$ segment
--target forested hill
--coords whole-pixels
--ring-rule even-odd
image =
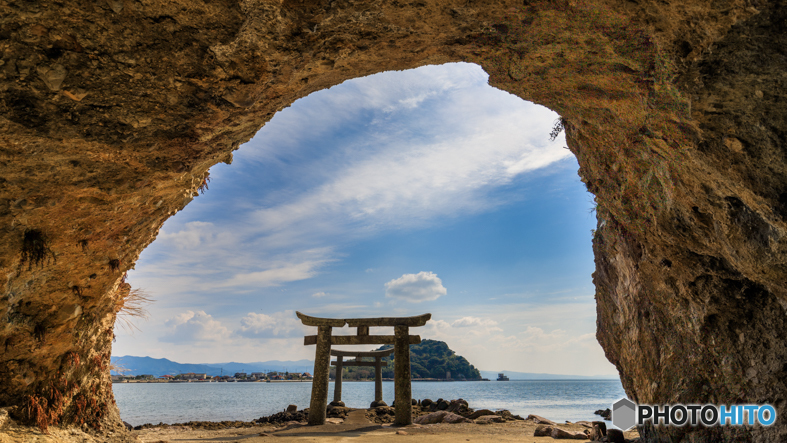
[[[481,380],[481,373],[463,357],[451,350],[445,342],[427,339],[418,344],[410,345],[411,374],[413,379],[424,378],[446,379],[448,371],[452,380]],[[393,354],[383,359],[390,362],[383,370],[383,378],[393,378]],[[383,345],[380,350],[393,348],[393,345]]]

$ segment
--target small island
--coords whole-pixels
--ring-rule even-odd
[[[410,345],[411,372],[413,381],[475,381],[482,380],[481,374],[477,368],[468,362],[468,360],[452,351],[446,343],[438,340],[424,339],[421,343]],[[342,376],[343,380],[374,380],[374,368],[366,367],[344,367]],[[393,363],[394,355],[382,358],[383,362],[388,362],[388,366],[383,366],[382,379],[393,379]],[[392,345],[384,345],[376,350],[384,350],[391,349]],[[331,368],[330,378],[335,379],[334,368]]]

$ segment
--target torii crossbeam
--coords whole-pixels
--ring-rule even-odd
[[[431,314],[409,317],[390,317],[343,319],[336,319],[313,317],[297,312],[295,313],[305,326],[317,326],[318,330],[317,336],[304,336],[304,345],[316,344],[314,375],[309,416],[309,425],[320,425],[325,423],[329,380],[329,365],[332,345],[351,345],[394,344],[395,413],[395,425],[407,425],[412,423],[412,396],[409,345],[420,343],[421,339],[418,335],[409,336],[409,328],[423,326],[431,318]],[[357,334],[353,336],[332,336],[332,327],[343,327],[346,325],[357,328]],[[382,327],[394,327],[394,336],[369,335],[369,326]]]

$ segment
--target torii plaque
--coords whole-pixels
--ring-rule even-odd
[[[375,366],[375,399],[369,407],[387,406],[382,397],[382,366],[387,366],[387,363],[382,361],[382,358],[388,356],[394,352],[394,348],[380,351],[357,352],[349,351],[331,350],[329,353],[338,359],[330,364],[336,367],[336,371],[334,395],[334,399],[330,404],[336,406],[345,406],[341,400],[342,392],[342,377],[343,367],[348,366]],[[374,361],[360,361],[364,357],[369,357],[374,358]],[[355,360],[344,361],[343,357],[354,357]]]
[[[304,325],[318,327],[318,335],[304,336],[304,345],[316,344],[314,374],[309,415],[309,425],[321,425],[325,423],[329,380],[329,365],[332,345],[361,345],[394,344],[395,415],[394,425],[408,425],[412,423],[412,396],[409,345],[421,343],[418,335],[409,335],[409,328],[423,326],[431,318],[431,314],[409,317],[391,317],[344,319],[336,319],[313,317],[297,312],[295,313]],[[357,336],[332,336],[332,327],[342,327],[346,325],[357,328]],[[394,335],[369,335],[369,326],[380,327],[394,327]]]

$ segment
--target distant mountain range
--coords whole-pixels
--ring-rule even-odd
[[[173,375],[190,372],[197,373],[205,373],[212,376],[222,375],[232,375],[238,372],[268,372],[273,371],[286,372],[313,372],[313,361],[308,360],[290,361],[272,361],[245,363],[234,362],[201,364],[179,363],[163,358],[158,359],[149,357],[123,356],[119,357],[112,356],[111,361],[114,367],[119,367],[119,371],[112,370],[112,374],[136,375],[149,374],[157,377],[168,374]]]
[[[163,358],[158,359],[149,357],[125,356],[118,357],[112,356],[111,361],[115,367],[120,367],[125,375],[136,375],[149,374],[157,377],[168,374],[173,375],[190,372],[203,373],[214,376],[219,375],[232,375],[237,372],[267,372],[274,371],[285,372],[313,372],[313,360],[285,361],[276,360],[263,362],[241,363],[235,362],[200,364],[179,363]],[[575,379],[579,380],[588,379],[619,379],[614,375],[587,376],[520,372],[511,371],[480,371],[482,377],[495,380],[500,372],[504,373],[512,380],[546,380]],[[113,375],[121,372],[112,371]]]
[[[496,380],[499,373],[504,373],[511,380],[588,380],[619,379],[619,377],[615,375],[598,375],[592,376],[572,375],[554,374],[517,372],[513,371],[480,371],[483,378],[487,378],[491,380]]]

